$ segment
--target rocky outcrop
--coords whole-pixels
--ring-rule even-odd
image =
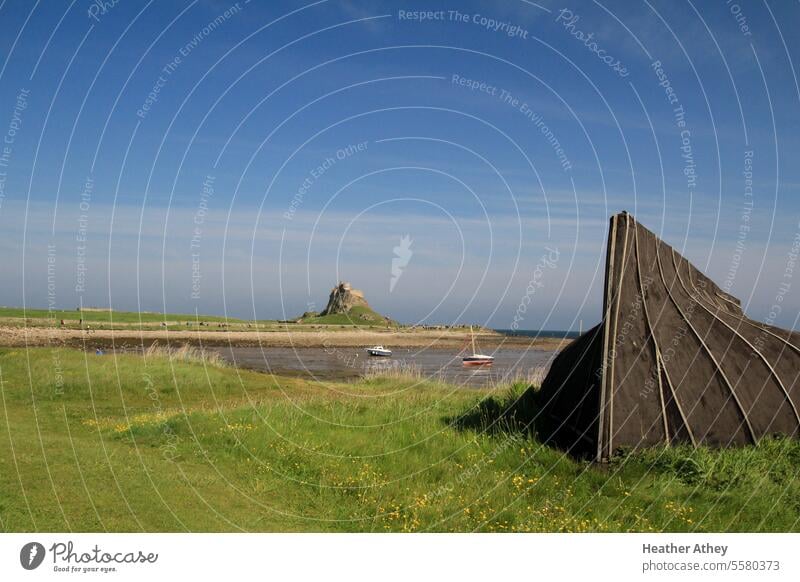
[[[346,282],[341,282],[330,292],[328,303],[324,311],[319,314],[323,316],[349,312],[352,308],[357,306],[370,307],[364,296],[363,292],[352,288],[350,284]]]

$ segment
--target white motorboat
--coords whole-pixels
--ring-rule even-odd
[[[365,349],[370,356],[383,357],[389,357],[393,354],[391,350],[381,345],[370,347]]]

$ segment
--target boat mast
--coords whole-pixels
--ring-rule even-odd
[[[473,328],[471,324],[470,326],[471,338],[472,347],[472,351],[473,355],[476,354],[475,344]]]

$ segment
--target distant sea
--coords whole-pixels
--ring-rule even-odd
[[[580,334],[576,331],[550,330],[527,330],[495,329],[496,332],[510,336],[532,337],[551,338],[577,338]]]

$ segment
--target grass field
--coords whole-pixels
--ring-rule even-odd
[[[113,327],[128,328],[132,326],[147,328],[159,327],[165,324],[172,330],[182,330],[188,325],[193,329],[217,329],[219,323],[234,329],[265,328],[292,326],[294,322],[280,322],[276,320],[262,320],[254,321],[222,316],[166,313],[89,310],[87,311],[69,310],[25,309],[18,307],[0,307],[0,323],[15,326],[59,326],[62,319],[67,327],[77,327],[80,320],[96,329],[109,329]],[[368,308],[358,306],[343,314],[303,318],[299,324],[329,326],[334,330],[338,327],[386,327],[386,320],[383,316]],[[391,321],[390,326],[397,327],[396,323]],[[206,326],[199,326],[202,321]]]
[[[522,387],[477,391],[400,378],[375,378],[354,384],[327,384],[280,378],[223,366],[193,351],[109,357],[67,349],[0,349],[0,528],[4,531],[251,531],[797,531],[800,512],[800,443],[779,439],[764,441],[759,447],[727,451],[655,450],[618,457],[607,468],[579,462],[541,443],[515,423],[488,424],[521,393]]]
[[[122,323],[157,323],[168,321],[193,322],[197,319],[204,321],[242,323],[248,323],[244,320],[233,318],[227,318],[220,316],[213,316],[186,314],[168,314],[151,312],[99,311],[57,310],[50,311],[46,309],[24,309],[20,307],[0,307],[0,318],[24,318],[45,320],[49,318],[58,321],[62,319],[71,322],[77,322],[82,318],[84,322],[101,323],[109,323],[113,322]]]

